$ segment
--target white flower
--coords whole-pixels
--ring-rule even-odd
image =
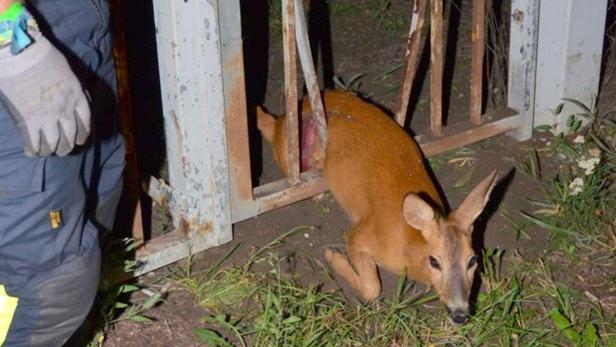
[[[559,130],[558,129],[556,126],[553,126],[550,130],[551,134],[555,136],[558,136],[563,132]]]
[[[584,185],[584,181],[582,177],[576,177],[571,183],[572,186],[582,186]]]
[[[309,233],[304,233],[304,238],[308,239],[310,237]]]
[[[571,190],[571,194],[572,196],[576,196],[583,191],[584,182],[583,178],[579,177],[577,177],[570,183],[569,188]]]
[[[582,144],[585,143],[585,139],[584,136],[580,135],[576,135],[578,136],[574,138],[573,142],[578,144]]]
[[[597,148],[591,148],[593,149],[589,149],[588,152],[593,158],[599,158],[601,155],[601,150]]]
[[[581,168],[585,170],[585,175],[590,175],[594,172],[595,168],[599,163],[600,162],[600,158],[594,157],[592,158],[586,159],[582,158],[579,162],[578,160],[578,166]]]

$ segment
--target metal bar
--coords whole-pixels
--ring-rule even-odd
[[[228,148],[232,214],[234,207],[239,205],[244,201],[252,201],[252,190],[251,167],[246,96],[241,18],[237,15],[240,11],[240,2],[236,0],[226,0],[219,4],[219,11],[226,20],[221,22],[220,34],[222,45],[221,49],[223,69],[226,130],[227,144]]]
[[[485,124],[478,126],[467,121],[449,125],[445,129],[445,133],[441,136],[436,136],[429,134],[417,136],[416,138],[425,156],[430,157],[447,151],[459,146],[467,145],[481,140],[518,129],[521,125],[521,116],[515,111],[507,108],[503,108],[489,113],[483,116]]]
[[[529,140],[532,136],[534,117],[536,78],[537,48],[538,35],[539,1],[533,0],[512,0],[511,7],[510,41],[509,54],[508,85],[508,106],[518,111],[522,119],[522,126],[510,134],[519,141]]]
[[[406,121],[406,115],[408,111],[408,105],[417,68],[421,54],[420,55],[421,32],[425,18],[426,0],[415,0],[413,10],[410,29],[407,40],[405,59],[405,64],[403,74],[403,82],[400,91],[396,108],[395,120],[399,125],[403,127]]]
[[[301,176],[301,183],[290,187],[284,179],[261,186],[255,189],[255,197],[259,206],[259,213],[265,212],[273,209],[306,199],[310,197],[326,191],[327,187],[325,182],[318,172],[311,170],[312,171],[303,172]]]
[[[319,136],[321,149],[324,154],[327,143],[327,125],[325,113],[319,88],[312,57],[305,19],[303,4],[301,0],[294,0],[295,4],[296,36],[299,55],[306,86],[308,92],[313,116],[316,121],[317,129]]]
[[[430,133],[417,136],[416,139],[426,156],[433,156],[452,149],[458,146],[466,145],[475,142],[513,130],[520,126],[520,118],[514,110],[504,108],[486,114],[482,117],[487,122],[479,127],[467,121],[446,126],[444,136],[435,136]],[[327,191],[327,184],[317,171],[313,170],[301,174],[301,183],[291,186],[287,180],[283,179],[255,188],[254,193],[256,207],[253,214],[245,214],[239,219],[234,219],[235,223],[252,217],[258,214],[296,202]]]
[[[187,2],[180,0],[154,0],[154,9],[158,57],[160,73],[170,185],[172,189],[170,208],[175,226],[185,225],[185,240],[189,252],[195,253],[206,248],[222,244],[231,240],[231,226],[229,174],[225,120],[225,105],[221,51],[220,23],[227,21],[229,16],[238,17],[239,13],[219,12],[219,3],[224,7],[230,0],[219,1]],[[169,262],[181,259],[186,253],[166,250],[164,261]]]
[[[434,135],[441,135],[443,130],[442,119],[443,99],[442,101],[443,63],[443,9],[442,0],[431,0],[431,20],[430,24],[431,52],[431,119],[430,127],[431,131]]]
[[[120,118],[122,134],[124,138],[126,166],[124,173],[124,188],[130,210],[133,214],[132,233],[133,238],[138,242],[143,242],[144,238],[144,229],[141,211],[141,194],[142,192],[138,165],[133,116],[133,108],[130,87],[127,52],[126,47],[126,32],[123,2],[120,0],[113,0],[109,2],[110,8],[113,14],[111,17],[113,21],[113,54],[115,63],[116,71],[118,94],[118,106]]]
[[[140,199],[136,201],[134,212],[132,231],[132,235],[133,239],[138,246],[143,245],[145,242],[144,228],[142,207],[141,207],[143,199]]]
[[[326,191],[327,188],[324,180],[315,170],[302,172],[300,176],[300,182],[293,185],[285,178],[259,186],[254,189],[254,200],[242,205],[233,216],[232,222],[235,223],[251,218],[267,211],[309,198]]]
[[[147,258],[161,252],[175,244],[181,243],[185,245],[187,252],[188,249],[186,236],[187,232],[184,224],[170,232],[147,241],[143,246],[137,249],[136,253],[137,261],[141,260],[143,264],[138,272],[137,277],[140,273],[144,273],[167,264],[162,264],[157,267],[153,267],[151,262]],[[180,256],[177,260],[182,259]]]
[[[175,78],[179,64],[176,60],[179,53],[176,47],[175,26],[169,19],[176,11],[176,1],[154,0],[153,3],[156,29],[157,49],[164,122],[166,147],[168,152],[173,153],[167,153],[169,170],[169,181],[176,187],[186,187],[186,182],[182,170],[181,162],[183,147],[183,136],[180,126],[180,121],[178,117],[178,100],[170,96],[180,88],[180,82]],[[171,212],[175,225],[179,222],[180,208],[178,204],[170,204]],[[170,147],[171,144],[175,144],[175,148]]]
[[[554,108],[562,102],[561,98],[571,98],[590,106],[598,94],[601,78],[602,55],[604,47],[606,24],[614,25],[605,20],[609,1],[605,0],[582,1],[576,0],[541,0],[539,6],[536,84],[534,112],[534,126],[547,125],[556,125],[556,131],[569,132],[567,124],[568,117],[556,117],[553,112]],[[565,102],[561,115],[577,113],[577,106]],[[587,120],[581,117],[582,122]]]
[[[447,136],[435,138],[432,134],[420,135],[416,137],[425,156],[430,157],[463,145],[471,143],[516,129],[520,126],[521,118],[514,110],[506,108],[485,114],[483,117],[488,123],[478,126],[465,122],[451,125],[446,128]],[[328,190],[325,180],[315,171],[309,171],[301,174],[301,183],[292,186],[285,178],[256,188],[254,194],[258,207],[255,214],[247,215],[233,222],[237,222],[265,212],[303,200]],[[170,263],[170,259],[178,260],[190,255],[190,248],[186,239],[188,225],[183,223],[174,231],[151,240],[138,250],[137,259],[139,266],[134,275],[137,276]]]
[[[155,178],[151,176],[148,179],[146,192],[151,199],[155,202],[162,205],[169,205],[173,197],[173,190],[164,180]]]
[[[282,0],[283,37],[284,74],[286,109],[286,126],[287,142],[288,168],[287,177],[292,184],[297,184],[300,180],[300,159],[299,152],[300,148],[299,139],[299,123],[297,79],[296,40],[294,0]]]
[[[225,0],[219,4],[219,11],[226,20],[221,22],[221,28],[220,32],[222,45],[221,51],[222,55],[225,107],[226,132],[228,152],[230,183],[231,223],[235,219],[235,215],[244,213],[253,202],[253,192],[248,119],[247,109],[241,18],[237,15],[240,11],[240,0]]]
[[[180,226],[171,232],[157,237],[146,242],[143,246],[138,248],[136,252],[136,260],[137,266],[132,275],[136,277],[183,259],[195,253],[187,239],[187,233],[184,226]]]
[[[482,104],[483,78],[484,47],[485,15],[485,0],[473,0],[473,14],[472,18],[473,22],[472,35],[471,39],[472,43],[472,59],[470,95],[470,121],[477,125],[481,124]]]

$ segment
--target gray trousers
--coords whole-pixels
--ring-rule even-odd
[[[111,228],[121,192],[124,152],[123,141],[117,130],[117,116],[115,104],[116,86],[109,23],[108,5],[105,0],[31,0],[26,2],[39,24],[44,35],[66,55],[74,71],[92,98],[91,105],[94,131],[88,144],[65,157],[28,157],[23,154],[23,143],[11,117],[0,104],[0,285],[4,286],[7,294],[19,300],[5,342],[5,346],[61,346],[83,322],[95,298],[100,270],[100,255],[97,226]]]

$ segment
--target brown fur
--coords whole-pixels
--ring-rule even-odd
[[[381,290],[377,264],[391,271],[433,286],[449,309],[468,311],[468,295],[476,266],[467,269],[468,259],[475,254],[471,247],[472,223],[484,207],[495,180],[494,173],[475,188],[459,209],[446,217],[440,215],[443,203],[431,178],[426,169],[421,151],[415,141],[391,119],[378,108],[365,102],[349,92],[327,91],[324,95],[324,102],[327,113],[329,138],[325,155],[323,174],[333,195],[346,212],[354,224],[346,236],[348,257],[334,250],[326,250],[326,258],[336,272],[341,276],[366,300],[376,300]],[[259,109],[258,125],[263,135],[274,146],[275,160],[286,173],[286,141],[283,116],[276,120]],[[304,100],[302,117],[311,117],[310,104]],[[428,265],[430,255],[440,263],[440,271]]]

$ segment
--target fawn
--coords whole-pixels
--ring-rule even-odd
[[[332,249],[325,249],[325,256],[331,267],[366,301],[372,301],[380,295],[381,287],[377,264],[394,273],[403,274],[412,279],[433,286],[448,310],[450,319],[458,325],[468,320],[469,308],[468,299],[478,260],[471,246],[471,236],[474,222],[485,206],[496,180],[496,171],[491,174],[474,188],[458,208],[446,216],[441,213],[444,206],[425,166],[422,154],[416,142],[384,112],[349,92],[339,91],[325,91],[324,104],[327,115],[329,138],[323,161],[323,153],[318,153],[318,139],[314,133],[309,102],[304,100],[302,111],[302,169],[306,170],[318,164],[332,194],[347,213],[353,224],[346,234],[347,256]],[[265,139],[273,145],[275,162],[287,173],[285,115],[277,119],[257,108],[257,125]]]

